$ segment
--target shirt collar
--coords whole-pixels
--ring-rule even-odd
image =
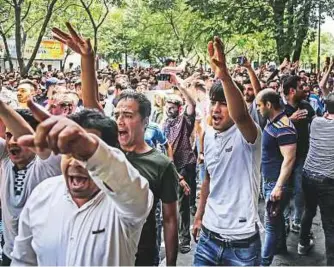
[[[273,120],[268,120],[271,122],[269,123],[274,123],[278,121],[284,116],[286,115],[284,111],[283,111],[277,115]]]

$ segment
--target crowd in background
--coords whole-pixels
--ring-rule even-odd
[[[116,70],[108,68],[95,72],[94,65],[86,57],[80,70],[72,70],[72,66],[63,72],[46,68],[43,64],[35,63],[27,77],[20,77],[19,72],[2,73],[0,79],[1,121],[1,147],[1,198],[4,236],[3,262],[8,265],[12,259],[17,264],[75,264],[159,265],[162,232],[165,236],[167,264],[175,264],[177,252],[188,253],[191,249],[191,215],[194,216],[193,237],[198,244],[195,252],[194,265],[271,265],[274,255],[287,252],[286,237],[291,231],[300,235],[298,253],[305,256],[314,244],[311,227],[317,206],[320,206],[326,242],[327,265],[334,265],[334,225],[333,221],[334,199],[334,170],[332,164],[334,143],[331,139],[334,98],[333,61],[326,59],[323,70],[318,73],[307,73],[299,67],[299,62],[289,62],[286,58],[278,68],[268,63],[255,69],[246,57],[241,57],[241,62],[231,68],[226,68],[226,60],[219,40],[215,39],[214,53],[209,49],[211,68],[207,70],[171,59],[161,68],[132,68]],[[107,134],[102,126],[95,125],[91,120],[109,120],[108,125],[116,121],[118,134],[113,133],[115,150],[100,149],[101,161],[88,162],[89,174],[103,177],[103,185],[97,184],[102,191],[118,189],[118,185],[127,186],[140,195],[145,187],[149,187],[155,200],[136,197],[127,189],[127,194],[135,199],[143,213],[139,215],[125,205],[133,201],[121,195],[114,214],[109,216],[122,222],[109,227],[120,233],[115,237],[105,236],[102,241],[91,241],[85,233],[77,232],[67,225],[73,223],[77,228],[88,227],[86,231],[115,233],[103,229],[91,229],[83,223],[90,220],[95,227],[92,217],[69,223],[62,219],[63,227],[72,231],[56,228],[63,241],[57,245],[71,246],[67,234],[84,243],[65,249],[72,250],[65,258],[63,249],[51,257],[52,249],[40,249],[40,245],[55,244],[54,240],[43,239],[40,235],[47,235],[52,229],[53,223],[43,218],[41,223],[34,213],[34,209],[44,212],[42,197],[45,197],[45,209],[54,206],[44,193],[39,197],[34,188],[47,191],[47,178],[62,174],[56,152],[37,162],[34,155],[18,145],[17,140],[24,133],[11,128],[19,127],[7,118],[20,121],[13,113],[15,109],[29,124],[31,133],[38,129],[29,122],[29,108],[34,112],[30,99],[42,106],[53,116],[66,116],[77,123],[84,129],[96,129],[102,133],[98,136],[109,145]],[[265,239],[261,246],[259,234],[263,226],[258,218],[258,202],[262,197],[266,200]],[[103,176],[108,170],[115,175],[129,177],[123,181],[111,182]],[[120,169],[119,173],[104,166],[103,156]],[[116,242],[123,252],[111,247],[103,248],[103,242]],[[68,37],[56,30],[57,37],[68,45]],[[74,187],[80,187],[82,181],[69,175]],[[129,237],[128,229],[142,229],[135,237]],[[101,251],[96,256],[86,255],[95,252],[94,247],[107,252],[105,257]],[[120,209],[122,214],[130,214],[124,222],[117,213]],[[95,173],[97,163],[105,168]],[[34,174],[29,173],[30,165],[34,165]],[[149,149],[139,139],[143,137]],[[294,207],[290,208],[290,199],[293,199]],[[95,142],[87,136],[88,144]],[[218,248],[226,248],[224,255]],[[141,119],[136,121],[137,112]],[[95,194],[92,199],[100,200]],[[124,158],[116,153],[124,153]],[[82,234],[87,239],[79,239]]]

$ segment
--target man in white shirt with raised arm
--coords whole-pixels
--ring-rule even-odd
[[[127,160],[122,152],[118,148],[116,123],[99,112],[91,110],[86,110],[73,114],[69,118],[57,116],[52,116],[30,101],[28,105],[35,117],[41,122],[37,128],[35,135],[26,135],[18,139],[19,145],[35,150],[51,149],[55,154],[62,153],[62,176],[52,178],[42,183],[34,190],[21,214],[19,226],[19,234],[15,240],[12,256],[12,265],[35,265],[87,266],[134,265],[137,248],[142,228],[153,204],[153,196],[149,188],[149,184]]]
[[[210,91],[212,126],[207,129],[204,141],[204,160],[207,173],[202,186],[199,206],[195,218],[193,232],[195,240],[201,229],[198,243],[194,257],[194,266],[255,266],[260,264],[261,254],[261,242],[259,233],[258,200],[260,184],[261,134],[261,128],[254,122],[249,113],[242,94],[233,81],[229,73],[223,50],[223,44],[219,38],[215,37],[214,42],[209,42],[208,48],[214,70],[219,81],[213,85]]]

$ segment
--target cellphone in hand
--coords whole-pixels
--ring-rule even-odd
[[[237,64],[242,66],[245,62],[246,60],[244,56],[240,56],[238,57],[237,58]]]

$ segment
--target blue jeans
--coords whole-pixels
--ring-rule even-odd
[[[198,175],[199,183],[202,184],[205,178],[206,172],[204,162],[200,164],[197,163],[196,167]],[[199,154],[200,148],[200,144],[198,136],[196,139],[196,146],[198,154]]]
[[[250,243],[248,248],[225,247],[219,244],[215,239],[211,239],[208,235],[201,231],[200,236],[195,253],[193,265],[196,266],[259,266],[260,262],[261,246],[260,234],[254,242]]]
[[[162,226],[162,205],[161,200],[159,200],[156,207],[156,214],[155,212],[156,220],[156,227],[157,235],[156,244],[156,248],[154,260],[154,266],[159,266],[160,262],[160,252],[161,244]]]
[[[300,224],[304,209],[304,199],[302,185],[303,175],[302,175],[305,158],[301,157],[296,159],[296,162],[290,180],[291,178],[291,184],[293,185],[294,207],[294,211],[293,222],[297,224]],[[290,208],[290,204],[289,202],[284,212],[285,222],[287,225],[290,221],[291,210]]]
[[[273,259],[276,249],[277,244],[280,243],[280,245],[286,246],[286,241],[285,224],[283,212],[289,200],[287,188],[283,188],[283,196],[280,202],[280,209],[278,215],[274,219],[270,219],[267,213],[267,209],[265,212],[265,237],[264,244],[262,249],[262,253],[261,266],[268,266],[272,263]],[[264,182],[263,186],[264,196],[267,204],[268,200],[269,201],[271,193],[276,185],[276,182]]]

